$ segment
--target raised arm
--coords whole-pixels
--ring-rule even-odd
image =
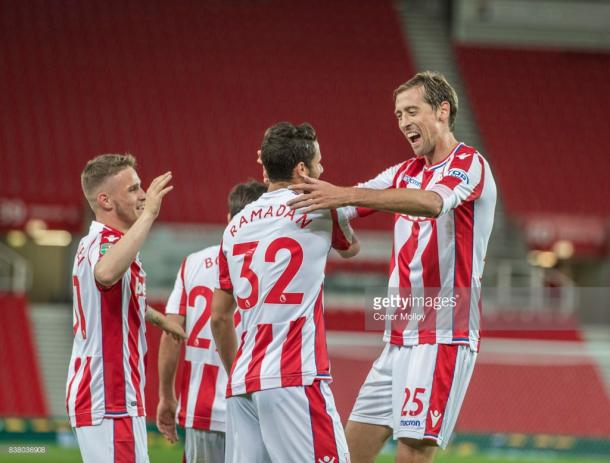
[[[174,187],[167,186],[173,176],[170,171],[153,180],[146,194],[146,200],[144,209],[141,215],[130,228],[99,260],[95,266],[94,273],[97,283],[105,287],[110,287],[120,280],[136,257],[148,234],[152,225],[159,213],[163,197]]]

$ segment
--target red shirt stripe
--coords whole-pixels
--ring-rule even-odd
[[[474,203],[468,202],[463,204],[454,210],[455,236],[455,275],[456,305],[454,309],[453,328],[453,338],[468,339],[469,333],[470,308],[472,295],[469,289],[472,285],[473,261],[474,215]]]
[[[131,379],[136,395],[136,405],[138,408],[138,413],[144,415],[144,406],[140,386],[141,379],[139,367],[140,359],[139,340],[140,326],[142,322],[140,318],[138,309],[139,305],[137,291],[139,269],[135,263],[131,263],[131,281],[130,285],[131,293],[130,303],[128,309],[128,339],[129,361],[131,372]]]
[[[224,290],[232,290],[233,288],[229,272],[228,262],[224,253],[222,243],[221,244],[219,254],[219,287]]]
[[[411,234],[409,238],[400,251],[398,256],[399,274],[399,285],[401,289],[411,288],[411,283],[409,278],[410,274],[410,264],[414,256],[417,249],[420,226],[419,222],[413,222]],[[403,345],[403,332],[408,322],[407,317],[396,317],[391,323],[391,327],[390,344]],[[401,308],[397,310],[403,309],[406,314],[407,308]]]
[[[200,388],[195,407],[193,422],[193,428],[204,430],[210,430],[214,402],[216,394],[216,387],[219,370],[218,366],[208,364],[204,364]]]
[[[305,323],[305,317],[300,317],[299,319],[291,321],[288,334],[282,346],[281,363],[282,387],[297,386],[302,385],[301,351],[302,343],[302,330]]]
[[[86,359],[81,380],[79,384],[76,400],[75,408],[76,424],[78,426],[87,426],[92,425],[91,404],[91,371],[90,367],[91,361],[91,357],[86,357]]]
[[[247,393],[260,390],[261,386],[260,373],[261,375],[262,363],[268,346],[273,340],[272,324],[260,324],[257,329],[251,360],[248,366],[248,370],[245,377],[246,389]]]
[[[122,314],[122,287],[119,283],[108,290],[100,292],[101,298],[101,307],[102,337],[105,405],[106,412],[124,412],[126,404],[125,393],[126,393],[125,376],[123,361],[123,348],[124,344]]]
[[[324,317],[323,296],[323,287],[321,287],[315,303],[314,310],[315,336],[315,350],[317,373],[319,375],[330,375],[330,365],[328,355]]]
[[[186,288],[185,282],[185,278],[184,273],[185,275],[186,257],[182,262],[180,269],[180,277],[182,281],[182,292],[180,296],[179,311],[179,315],[186,316],[187,300],[187,296],[185,286]]]

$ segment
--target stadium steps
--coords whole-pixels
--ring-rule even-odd
[[[476,124],[475,117],[454,56],[453,44],[450,32],[449,13],[442,2],[425,2],[417,0],[400,0],[395,3],[402,26],[405,41],[409,44],[412,58],[417,71],[430,70],[438,71],[445,75],[459,95],[459,112],[456,122],[456,134],[459,139],[480,149],[484,155],[487,155]],[[526,248],[518,230],[506,217],[502,203],[499,201],[497,206],[493,232],[489,243],[488,256],[506,258],[525,258]],[[489,158],[493,167],[493,153],[490,153]]]
[[[72,346],[72,312],[70,306],[63,304],[32,304],[30,313],[43,381],[51,415],[58,417],[66,417],[65,400],[66,379]]]
[[[585,326],[582,331],[587,344],[587,349],[590,355],[596,359],[599,369],[599,371],[605,382],[610,397],[610,332],[605,324],[602,326]]]

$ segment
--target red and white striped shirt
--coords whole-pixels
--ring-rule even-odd
[[[184,260],[178,273],[174,287],[166,306],[166,314],[177,314],[185,317],[187,338],[180,396],[177,414],[177,421],[182,427],[224,432],[226,419],[226,405],[225,394],[227,382],[227,376],[218,353],[212,336],[210,323],[212,294],[218,286],[218,263],[220,246],[213,246],[189,255]],[[235,324],[239,325],[239,313],[236,313]]]
[[[435,219],[395,214],[394,239],[389,278],[389,293],[402,297],[408,302],[397,308],[391,306],[387,313],[396,315],[394,319],[386,319],[384,341],[397,345],[436,344],[465,344],[477,351],[480,338],[480,288],[487,245],[492,228],[496,201],[496,187],[488,162],[473,148],[460,143],[446,159],[434,165],[426,166],[424,158],[416,157],[388,169],[370,181],[358,185],[359,187],[376,189],[399,188],[424,189],[437,192],[443,199],[442,213]],[[350,207],[346,212],[349,216],[366,215],[368,210]],[[400,317],[401,313],[413,313],[413,317]],[[417,319],[418,313],[424,319]]]
[[[285,203],[296,196],[288,188],[266,193],[235,216],[225,230],[219,256],[220,288],[233,291],[241,317],[241,340],[232,368],[226,396],[245,394],[266,389],[312,384],[315,379],[331,380],[323,315],[323,287],[325,265],[331,246],[337,249],[348,249],[352,239],[352,232],[346,216],[341,212],[325,210],[306,214],[290,209]]]
[[[146,287],[145,282],[146,276],[138,257],[119,281],[111,287],[105,288],[97,284],[94,275],[94,267],[107,250],[121,238],[121,232],[94,221],[91,225],[88,235],[80,241],[73,269],[73,318],[74,340],[68,375],[66,395],[68,414],[73,427],[97,425],[105,418],[125,416],[145,416],[144,398],[145,376],[144,357],[147,349],[145,333]]]

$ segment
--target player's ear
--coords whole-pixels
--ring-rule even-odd
[[[227,222],[229,223],[231,220],[231,216],[230,212],[228,213],[227,214]]]
[[[310,175],[309,174],[309,170],[306,165],[306,164],[302,161],[297,164],[293,171],[293,178],[297,178],[298,179],[302,177]]]
[[[99,192],[96,197],[96,203],[98,208],[105,211],[110,211],[112,208],[111,200],[110,199],[110,195],[106,192]]]
[[[450,103],[447,101],[442,101],[437,110],[437,114],[440,121],[444,122],[448,122],[450,114]]]

